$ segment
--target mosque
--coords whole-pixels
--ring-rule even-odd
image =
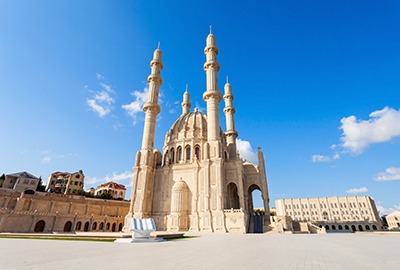
[[[220,68],[217,58],[218,50],[215,37],[211,31],[206,40],[204,70],[206,74],[206,90],[202,96],[206,104],[207,115],[197,110],[191,111],[191,103],[188,91],[183,94],[182,113],[166,134],[162,152],[154,148],[154,140],[157,114],[161,111],[158,103],[160,86],[162,82],[161,72],[163,68],[162,53],[159,47],[154,51],[153,58],[150,63],[151,73],[148,78],[149,90],[147,103],[143,107],[145,118],[141,150],[137,152],[135,161],[130,210],[125,219],[124,231],[129,229],[129,218],[154,218],[157,230],[176,231],[225,232],[237,232],[241,233],[264,232],[269,229],[269,198],[263,153],[259,146],[258,151],[258,165],[242,160],[236,146],[236,140],[238,133],[235,129],[232,85],[227,82],[224,87],[224,95],[218,90],[218,72]],[[265,212],[265,216],[255,216],[251,192],[255,190],[260,190]],[[225,105],[224,110],[226,126],[225,133],[220,126],[220,103],[223,98]]]

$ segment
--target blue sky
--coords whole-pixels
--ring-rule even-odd
[[[165,133],[181,113],[180,102],[187,83],[191,96],[192,108],[204,109],[205,75],[203,69],[205,40],[211,24],[219,49],[218,60],[220,64],[219,89],[223,90],[226,74],[233,88],[236,126],[242,143],[242,155],[252,160],[252,153],[261,145],[265,154],[271,202],[279,198],[372,195],[383,213],[400,208],[400,78],[400,1],[268,1],[197,1],[0,1],[0,95],[1,107],[0,174],[27,171],[45,179],[54,171],[75,171],[82,169],[86,176],[86,189],[111,179],[130,187],[130,177],[135,155],[141,144],[144,114],[139,109],[146,97],[146,79],[150,72],[149,65],[154,50],[160,40],[164,66],[161,93],[161,111],[157,123],[156,146],[161,150]],[[224,118],[220,123],[225,128]]]

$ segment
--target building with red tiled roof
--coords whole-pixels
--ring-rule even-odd
[[[124,185],[113,182],[109,182],[102,184],[97,187],[94,194],[96,196],[100,196],[103,194],[109,194],[111,195],[113,199],[124,199],[125,197],[125,195],[126,189]]]
[[[64,172],[60,172],[58,171],[51,174],[48,179],[46,187],[46,192],[49,192],[63,194],[83,194],[84,179],[84,175],[82,170],[74,173]]]

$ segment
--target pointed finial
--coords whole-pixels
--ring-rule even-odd
[[[157,49],[160,50],[160,42],[159,40]]]
[[[226,83],[228,84],[229,83],[228,79],[228,75],[226,75]]]
[[[186,93],[188,93],[188,84],[186,84]]]
[[[212,34],[212,25],[210,25],[210,34]]]

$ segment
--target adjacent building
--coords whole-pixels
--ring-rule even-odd
[[[50,175],[47,182],[46,188],[46,192],[62,194],[83,194],[84,180],[84,175],[82,170],[74,173],[64,172],[55,172]]]
[[[395,211],[391,213],[385,216],[385,217],[388,227],[389,230],[400,230],[400,211]]]
[[[124,185],[113,182],[107,182],[107,183],[100,185],[96,188],[94,192],[94,196],[100,196],[103,194],[109,194],[111,195],[113,199],[122,199],[122,201],[125,197],[125,195],[126,189]]]
[[[33,193],[31,194],[35,193],[37,187],[41,179],[27,172],[19,172],[17,173],[9,174],[5,176],[4,180],[2,181],[2,185],[1,187],[5,189],[12,189],[18,192]]]
[[[313,198],[296,198],[276,200],[276,204],[277,216],[289,216],[295,222],[308,222],[320,227],[325,227],[326,231],[360,231],[381,230],[382,226],[380,218],[373,198],[369,196],[350,196],[348,197],[335,197]]]
[[[56,232],[74,232],[78,231],[107,232],[117,232],[122,230],[124,222],[124,218],[129,209],[129,202],[123,201],[96,199],[98,198],[87,198],[83,196],[39,192],[35,194],[28,194],[9,189],[2,189],[0,192],[0,232],[28,233],[35,232],[43,232],[47,233]]]

